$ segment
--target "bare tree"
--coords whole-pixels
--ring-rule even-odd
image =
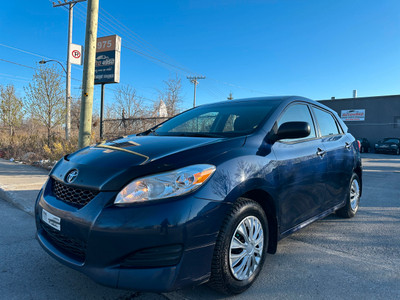
[[[9,127],[10,132],[10,136],[14,136],[15,128],[21,124],[24,113],[23,112],[23,101],[16,96],[15,91],[14,85],[10,85],[4,86],[0,85],[0,119],[3,121],[4,125]]]
[[[62,124],[65,118],[65,92],[61,84],[61,74],[54,68],[45,66],[37,70],[33,76],[32,82],[25,88],[26,96],[26,109],[31,115],[33,119],[37,121],[47,129],[47,143],[49,147],[53,130],[58,126]]]
[[[144,103],[143,99],[137,95],[135,89],[128,85],[124,85],[117,87],[115,94],[115,99],[116,103],[115,104],[114,109],[117,115],[123,118],[134,118],[143,117],[148,114],[148,110]]]
[[[81,98],[76,98],[71,100],[71,129],[74,129],[79,130],[80,118]]]
[[[163,91],[161,92],[160,93],[159,98],[165,103],[167,110],[168,116],[171,117],[179,113],[180,109],[180,106],[182,102],[181,89],[182,85],[181,84],[181,80],[176,74],[175,78],[169,78],[168,80],[164,81],[165,86]]]

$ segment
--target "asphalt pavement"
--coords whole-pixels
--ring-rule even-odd
[[[349,219],[342,219],[332,215],[305,228],[279,242],[276,255],[268,255],[263,270],[254,285],[246,293],[230,298],[238,299],[400,299],[400,158],[392,155],[363,154],[364,176],[363,181],[364,188],[359,210],[355,218]],[[227,297],[215,292],[204,285],[164,294],[141,293],[112,289],[98,285],[82,274],[66,267],[56,261],[44,252],[34,238],[35,230],[34,220],[32,216],[35,198],[46,178],[48,172],[34,167],[16,164],[0,159],[0,197],[10,203],[0,200],[0,298],[9,299],[222,299]]]

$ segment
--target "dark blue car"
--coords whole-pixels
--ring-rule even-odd
[[[52,170],[48,180],[39,194],[35,207],[38,241],[47,252],[62,263],[86,274],[97,282],[112,287],[145,291],[164,292],[206,282],[218,290],[227,293],[240,293],[247,289],[258,276],[268,253],[276,253],[278,241],[305,226],[334,212],[348,219],[356,214],[360,201],[362,182],[362,168],[357,142],[333,110],[311,100],[293,96],[235,100],[200,106],[183,113],[145,132],[84,148],[61,159]]]

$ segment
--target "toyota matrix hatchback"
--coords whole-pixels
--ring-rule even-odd
[[[362,168],[357,142],[334,111],[312,100],[293,96],[235,100],[200,106],[183,113],[145,132],[84,148],[63,158],[55,165],[37,199],[35,209],[38,240],[42,247],[52,256],[64,264],[86,274],[98,283],[112,287],[145,291],[163,292],[207,282],[216,289],[226,293],[240,293],[247,289],[257,278],[268,253],[275,253],[278,241],[305,226],[334,212],[346,218],[355,216],[359,205],[362,183]]]

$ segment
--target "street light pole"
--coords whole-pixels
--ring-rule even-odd
[[[67,71],[61,62],[56,60],[48,60],[44,61],[46,60],[43,60],[39,61],[39,64],[46,64],[48,62],[55,62],[59,64],[62,68],[65,73],[67,74]]]
[[[70,53],[72,40],[72,36],[73,14],[73,7],[74,5],[71,1],[69,4],[69,20],[68,41],[67,59],[66,92],[66,115],[65,136],[66,140],[68,141],[70,136],[71,120],[71,70]]]
[[[66,115],[65,134],[66,140],[69,140],[70,135],[71,121],[71,69],[70,54],[72,39],[72,35],[73,13],[73,8],[76,3],[87,1],[85,0],[69,0],[71,1],[64,0],[64,2],[58,1],[58,4],[53,1],[53,7],[65,6],[68,5],[69,7],[69,24],[68,37],[67,56],[67,60],[66,83]]]

